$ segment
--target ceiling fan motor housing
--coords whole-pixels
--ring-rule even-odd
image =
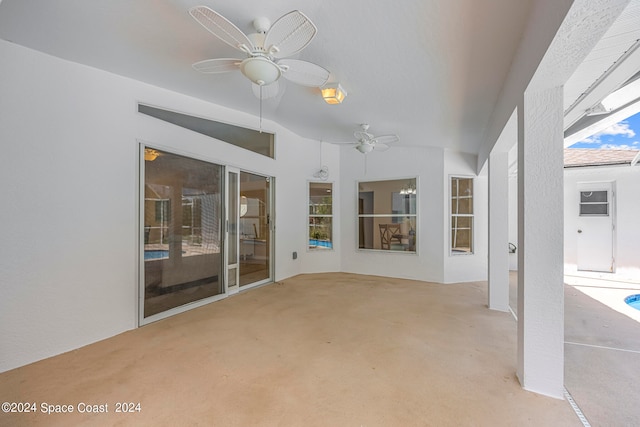
[[[260,17],[255,19],[254,19],[252,23],[256,31],[259,33],[265,34],[270,28],[271,27],[271,23],[269,19],[265,17]]]

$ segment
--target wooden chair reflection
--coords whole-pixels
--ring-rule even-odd
[[[380,235],[381,243],[381,249],[386,250],[404,250],[404,246],[402,242],[401,228],[399,224],[379,224]]]

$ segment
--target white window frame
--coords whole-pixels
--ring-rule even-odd
[[[335,187],[334,182],[320,181],[307,181],[307,219],[305,235],[306,237],[306,247],[308,252],[318,252],[333,251],[335,248],[335,242],[333,237],[334,219],[335,213],[334,215],[335,197],[334,199]],[[327,249],[317,247],[311,247],[309,241],[311,237],[309,234],[310,218],[331,218],[331,234],[328,239],[331,243],[331,247]],[[311,184],[316,184],[331,185],[331,214],[311,214],[309,211],[309,204],[311,197]]]
[[[419,252],[419,247],[420,243],[418,237],[417,232],[420,228],[419,220],[420,216],[419,207],[419,199],[420,189],[418,176],[409,176],[411,177],[397,178],[360,180],[356,182],[356,204],[355,208],[356,216],[355,236],[356,250],[363,252],[390,253],[410,255],[417,255]],[[359,214],[358,203],[361,183],[388,181],[409,181],[413,179],[415,186],[415,214],[395,214],[391,213],[377,214]],[[359,222],[361,218],[385,218],[387,217],[398,218],[413,217],[415,225],[414,236],[414,249],[402,251],[394,250],[387,250],[371,248],[360,248],[358,244],[360,238],[359,231]]]
[[[447,200],[449,219],[448,235],[449,253],[450,256],[458,256],[473,255],[475,251],[475,176],[453,174],[455,175],[449,175],[449,188],[447,196]],[[453,212],[453,179],[470,179],[472,182],[472,193],[469,197],[471,201],[472,214],[461,214]],[[462,217],[471,218],[470,235],[470,250],[467,252],[462,252],[454,250],[453,232],[454,224],[454,217],[457,218]],[[456,197],[460,199],[459,193]]]

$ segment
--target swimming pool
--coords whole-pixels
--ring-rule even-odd
[[[332,248],[332,242],[328,241],[313,239],[309,239],[309,246],[314,247],[312,246],[327,248]]]
[[[625,298],[625,303],[634,308],[638,310],[640,310],[640,294],[634,294],[636,295],[631,295]]]
[[[168,258],[169,254],[169,250],[145,250],[144,253],[144,258],[145,260],[158,259]]]

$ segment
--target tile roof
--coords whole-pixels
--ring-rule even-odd
[[[640,150],[620,149],[587,149],[565,148],[564,153],[564,167],[567,168],[577,167],[596,166],[625,165],[631,165],[636,158],[639,157]]]

